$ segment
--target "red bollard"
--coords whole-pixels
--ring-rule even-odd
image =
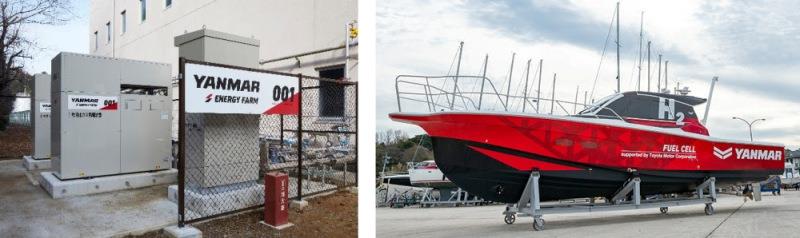
[[[282,229],[291,226],[288,222],[288,213],[289,209],[288,196],[288,174],[277,172],[270,172],[265,175],[265,199],[264,220],[265,224],[277,229]]]

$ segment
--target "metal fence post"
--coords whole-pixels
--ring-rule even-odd
[[[185,186],[185,167],[186,155],[185,151],[186,139],[185,125],[186,121],[185,110],[185,82],[184,78],[185,66],[185,59],[181,57],[179,60],[179,74],[178,78],[179,84],[179,114],[178,112],[179,120],[179,146],[178,157],[179,161],[178,166],[178,199],[179,221],[178,223],[179,227],[184,227],[185,223],[185,192],[184,194]]]
[[[297,200],[300,201],[302,200],[302,190],[303,170],[302,166],[303,158],[303,142],[302,123],[303,107],[302,100],[305,95],[303,95],[303,88],[302,81],[303,77],[302,74],[298,74],[298,90],[299,94],[298,101],[298,111],[297,115],[298,119],[297,134],[297,145],[298,167],[298,177]]]

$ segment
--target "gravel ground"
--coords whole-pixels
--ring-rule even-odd
[[[203,232],[203,237],[328,237],[332,238],[345,237],[357,237],[357,194],[342,191],[326,196],[309,199],[309,206],[303,211],[290,210],[289,221],[295,225],[277,233],[266,226],[258,223],[262,220],[263,210],[262,209],[192,225]],[[168,237],[160,231],[153,231],[136,237]]]
[[[25,155],[30,155],[32,151],[31,135],[32,131],[30,127],[26,127],[13,125],[8,127],[5,131],[0,131],[0,160],[17,159],[21,159]]]

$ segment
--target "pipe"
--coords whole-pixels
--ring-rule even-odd
[[[271,59],[259,61],[259,64],[262,65],[270,63],[277,62],[290,59],[311,55],[323,53],[331,51],[340,50],[345,48],[345,44],[340,46],[333,47],[302,53],[288,56]],[[358,46],[359,42],[354,42],[356,43],[351,43],[349,46],[351,47]]]
[[[523,108],[522,112],[524,113],[526,110],[526,106],[528,102],[528,97],[527,91],[529,78],[530,68],[531,59],[529,59],[527,63],[526,75],[525,80],[525,86],[523,89]]]

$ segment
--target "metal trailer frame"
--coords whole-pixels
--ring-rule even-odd
[[[432,194],[433,188],[426,188],[421,200],[420,201],[420,207],[434,207],[442,205],[454,206],[467,205],[477,205],[485,202],[485,200],[473,195],[473,199],[469,199],[469,193],[465,191],[460,188],[454,189],[437,189],[440,191],[440,195],[438,199],[434,198]],[[448,196],[442,193],[446,191],[452,193]],[[443,200],[446,196],[448,200]]]
[[[667,213],[669,206],[681,206],[699,204],[705,204],[705,215],[714,215],[714,209],[712,204],[716,202],[717,197],[714,177],[709,177],[696,186],[696,195],[691,197],[675,198],[662,198],[642,200],[640,192],[641,179],[637,176],[630,178],[614,196],[610,202],[599,204],[591,203],[559,205],[542,205],[540,199],[539,183],[540,175],[539,171],[532,171],[519,202],[507,204],[505,211],[503,213],[505,216],[504,220],[506,224],[513,224],[517,216],[530,216],[534,218],[533,226],[534,230],[539,231],[544,229],[545,220],[541,217],[545,214],[557,214],[586,212],[627,210],[659,207],[661,213]],[[628,195],[634,200],[631,201],[627,199]],[[704,193],[707,188],[708,194]]]

